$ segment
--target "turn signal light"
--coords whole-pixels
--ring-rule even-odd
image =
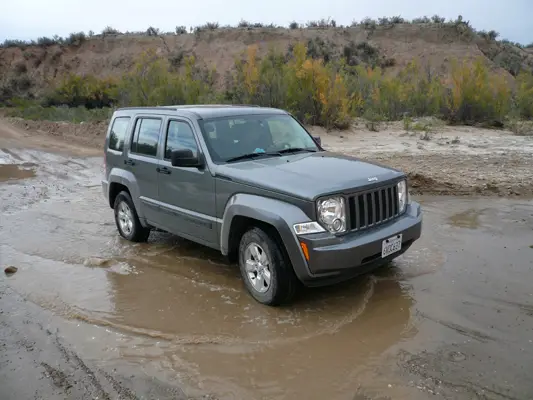
[[[300,242],[300,247],[301,245],[302,250],[307,261],[309,261],[309,253],[308,248],[306,243],[302,242]]]

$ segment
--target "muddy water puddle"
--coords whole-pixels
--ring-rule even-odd
[[[62,168],[72,168],[62,190],[52,197],[18,208],[16,200],[0,221],[0,263],[19,266],[18,273],[5,280],[12,289],[70,323],[65,332],[87,355],[107,364],[122,359],[163,380],[186,385],[190,393],[210,393],[221,399],[365,399],[372,398],[417,399],[440,395],[444,398],[476,398],[483,392],[486,398],[530,398],[533,390],[527,371],[533,369],[533,290],[531,284],[533,269],[533,203],[527,200],[422,198],[425,214],[423,238],[388,267],[344,284],[303,292],[293,305],[281,308],[260,307],[244,291],[237,268],[229,264],[216,252],[161,232],[152,233],[148,244],[135,244],[124,241],[116,233],[113,216],[97,185],[97,162],[85,169],[74,163],[64,162]],[[17,189],[17,185],[3,186],[2,198]]]
[[[22,165],[4,164],[0,164],[0,182],[3,182],[15,180],[31,178],[35,176],[35,170],[31,167],[35,167],[35,165]]]

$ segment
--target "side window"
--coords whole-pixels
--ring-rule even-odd
[[[109,140],[108,148],[112,150],[123,151],[125,139],[130,120],[130,117],[117,117],[113,122],[110,133]]]
[[[168,124],[167,136],[165,150],[165,159],[170,159],[172,151],[180,149],[190,149],[196,157],[198,149],[194,134],[189,124],[185,122],[172,120]]]
[[[149,118],[139,118],[136,123],[134,134],[131,147],[131,152],[148,156],[156,156],[157,154],[158,143],[160,135],[161,119]]]

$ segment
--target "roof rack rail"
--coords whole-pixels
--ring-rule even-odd
[[[187,104],[185,105],[174,105],[162,106],[160,107],[171,108],[200,108],[205,107],[203,108],[216,107],[262,107],[258,105],[248,104]]]

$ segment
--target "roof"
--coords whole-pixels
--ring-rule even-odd
[[[127,107],[118,109],[117,111],[132,111],[137,110],[141,112],[152,112],[156,113],[164,110],[165,112],[172,111],[184,111],[187,113],[195,115],[198,119],[207,119],[221,117],[260,114],[287,114],[287,112],[281,109],[272,108],[249,105],[230,105],[218,104],[216,105],[180,105],[149,107]]]

